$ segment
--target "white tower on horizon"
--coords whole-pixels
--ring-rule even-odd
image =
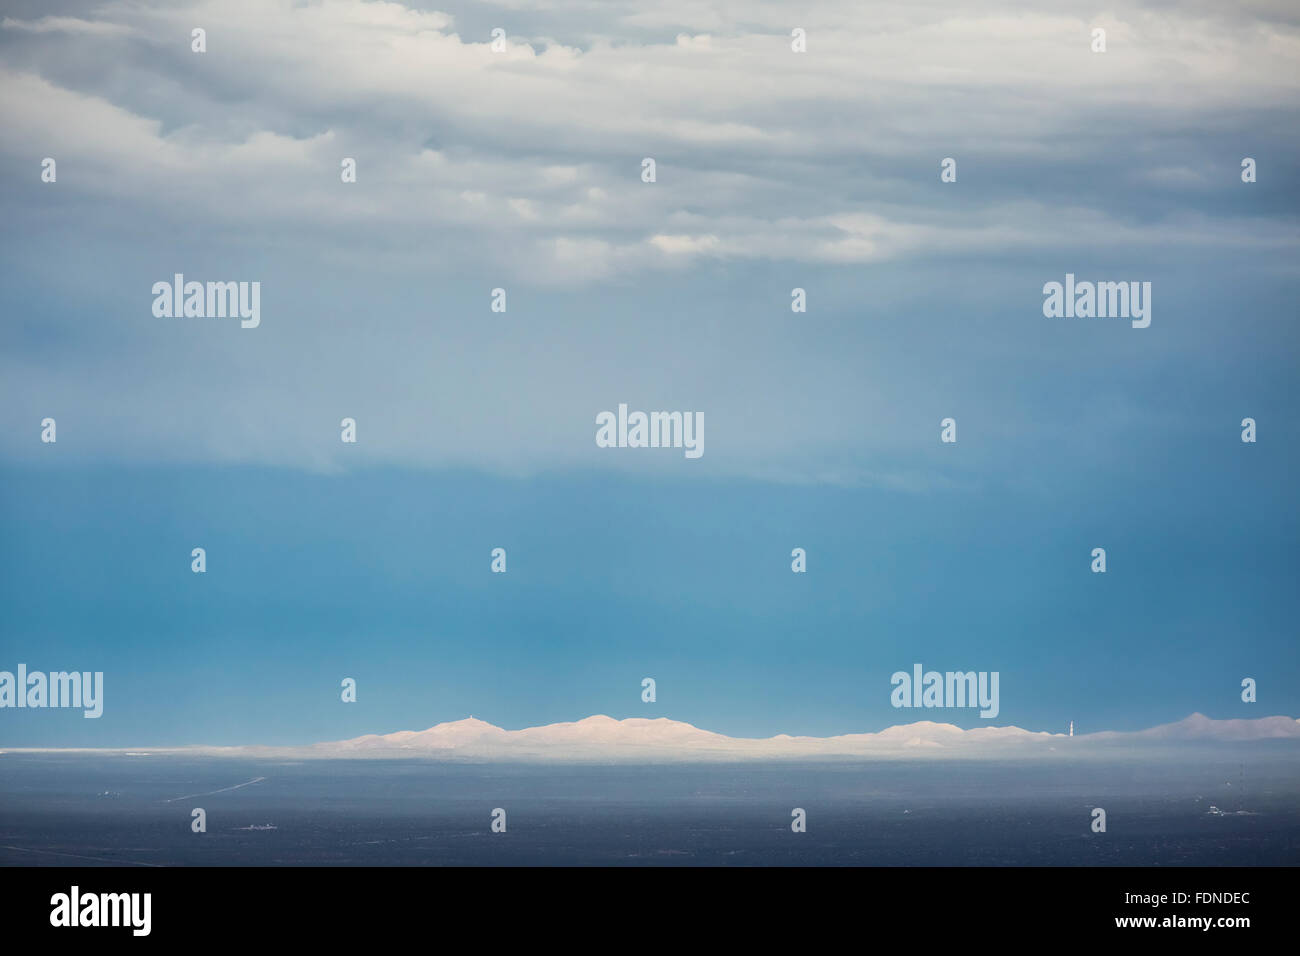
[[[1069,736],[1073,738],[1074,732],[1074,723],[1071,719],[1069,726]]]

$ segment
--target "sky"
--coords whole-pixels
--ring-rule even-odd
[[[562,3],[7,3],[0,27],[0,537],[0,669],[104,671],[104,716],[90,721],[74,710],[0,710],[0,746],[288,745],[423,727],[472,715],[509,729],[588,716],[667,716],[732,736],[857,733],[922,718],[978,727],[976,711],[891,708],[889,675],[913,666],[1001,673],[1000,723],[1040,730],[1133,730],[1186,717],[1300,716],[1296,467],[1300,11],[1290,4],[984,4]],[[597,447],[595,416],[618,407],[702,412],[705,452]],[[198,281],[260,281],[261,322],[154,315],[152,285],[179,273]],[[1043,285],[1078,279],[1151,282],[1152,322],[1043,316]],[[494,547],[507,549],[507,573],[489,571]],[[1258,681],[1258,702],[1240,700],[1242,678]],[[1094,547],[1107,549],[1107,573],[1090,571]],[[357,702],[340,701],[342,678],[357,680]],[[807,550],[808,572],[791,573],[794,547]],[[207,571],[191,573],[192,548],[206,548]],[[1257,442],[1241,442],[1242,418],[1257,420]],[[342,418],[357,421],[357,442],[340,441]],[[805,289],[807,312],[791,312],[791,289]],[[641,702],[642,678],[656,679],[657,701]],[[340,181],[343,158],[356,159],[356,183]],[[206,29],[206,53],[191,51],[192,28]],[[957,442],[939,441],[946,417],[957,420]],[[45,417],[57,420],[57,442],[40,441]],[[1256,160],[1257,182],[1242,182],[1242,158]]]

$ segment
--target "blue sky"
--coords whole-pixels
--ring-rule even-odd
[[[298,743],[425,726],[471,714],[509,728],[588,716],[668,716],[732,735],[847,733],[925,717],[976,726],[974,711],[895,711],[888,676],[912,666],[1001,671],[1001,725],[1135,729],[1202,711],[1216,718],[1300,713],[1296,621],[1297,273],[1296,14],[1263,2],[1226,15],[1206,5],[1040,13],[1030,5],[836,6],[793,16],[778,5],[557,5],[523,14],[502,5],[415,11],[394,4],[18,5],[0,29],[0,176],[0,403],[0,668],[104,670],[106,713],[0,711],[0,746]],[[618,406],[703,411],[706,454],[595,447],[595,415]],[[263,323],[153,317],[151,286],[178,271],[195,280],[260,280]],[[1153,322],[1044,318],[1042,285],[1065,277],[1152,282]],[[189,28],[207,23],[209,53],[189,52]],[[1108,26],[1108,53],[1088,53],[1091,25]],[[339,183],[339,157],[358,158],[358,183]],[[809,53],[789,52],[793,25],[809,29]],[[808,549],[809,573],[790,573],[790,548]],[[494,24],[512,37],[506,54],[486,47]],[[495,546],[508,548],[508,574],[488,573]],[[942,157],[958,158],[958,182],[938,182]],[[358,444],[338,441],[343,416],[358,420]],[[339,702],[339,680],[358,679],[358,703]],[[957,418],[958,443],[939,443],[939,421]],[[43,417],[58,419],[58,444],[38,441]],[[190,573],[190,548],[207,548],[208,572]],[[1108,573],[1089,573],[1089,552],[1107,548]],[[1240,703],[1245,676],[1259,681],[1259,704]],[[1241,183],[1241,157],[1257,159],[1259,182]],[[39,181],[42,157],[58,159],[57,183]],[[791,288],[807,289],[808,313],[790,312]],[[657,158],[658,182],[640,182],[642,157]],[[644,676],[658,680],[658,703],[640,703]],[[494,287],[508,289],[507,313],[488,310]],[[1259,442],[1239,441],[1245,416],[1258,420]]]

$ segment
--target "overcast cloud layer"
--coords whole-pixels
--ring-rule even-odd
[[[967,479],[931,462],[940,417],[962,413],[983,437],[1041,435],[1064,417],[1077,428],[1185,427],[1188,402],[1153,408],[1142,390],[1169,360],[1191,375],[1211,363],[1255,362],[1232,352],[1243,321],[1263,356],[1258,398],[1266,401],[1295,352],[1297,98],[1300,16],[1293,3],[1084,5],[909,3],[817,3],[797,15],[775,3],[531,3],[414,9],[397,3],[223,1],[207,3],[12,3],[0,29],[0,154],[6,234],[0,394],[18,424],[0,437],[0,454],[27,461],[43,453],[30,423],[57,415],[63,455],[133,460],[241,461],[330,469],[352,462],[481,467],[513,473],[590,465],[629,467],[594,449],[594,414],[617,406],[704,410],[707,454],[698,464],[640,457],[629,466],[836,483],[874,481],[921,488]],[[1154,280],[1156,317],[1152,327],[1050,325],[1041,315],[1041,284],[1092,268],[1095,278]],[[261,280],[263,326],[152,317],[150,286],[178,271],[192,279]],[[1046,393],[1066,352],[1097,372],[1073,400]],[[344,415],[361,423],[358,447],[341,449],[336,432]],[[809,314],[790,314],[792,287],[808,288]],[[1240,183],[1241,157],[1258,159],[1260,183]],[[940,159],[958,159],[958,183],[939,183]],[[508,314],[487,310],[494,287],[508,288]],[[357,159],[358,183],[339,183],[341,158]],[[44,156],[58,159],[58,184],[38,180]],[[1091,28],[1106,28],[1108,52],[1089,51]],[[790,52],[792,28],[807,30],[808,53]],[[208,53],[189,51],[193,27],[206,29]],[[640,181],[642,158],[657,160],[657,183]],[[505,53],[489,47],[496,26],[509,34]]]

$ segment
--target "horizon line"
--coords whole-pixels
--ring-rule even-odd
[[[605,721],[623,728],[657,724],[716,738],[720,744],[750,745],[777,742],[790,742],[810,744],[831,743],[849,738],[880,738],[892,732],[927,730],[963,737],[995,731],[1031,738],[1090,741],[1145,735],[1165,729],[1187,729],[1193,726],[1208,730],[1244,727],[1258,730],[1261,724],[1289,721],[1296,725],[1295,737],[1300,737],[1300,718],[1279,714],[1255,718],[1211,718],[1197,710],[1181,719],[1131,731],[1099,730],[1083,734],[1077,733],[1029,730],[1013,724],[979,726],[967,729],[945,721],[923,720],[889,725],[877,731],[854,731],[826,736],[817,736],[781,733],[764,737],[735,737],[703,729],[693,724],[664,716],[615,718],[605,714],[594,714],[575,720],[528,726],[511,730],[473,716],[440,722],[421,730],[401,730],[384,733],[367,733],[348,738],[299,744],[187,744],[158,746],[130,745],[99,747],[40,747],[0,746],[0,753],[111,753],[136,754],[192,751],[267,750],[275,751],[314,750],[369,741],[389,741],[393,738],[410,738],[450,729],[478,728],[480,733],[498,732],[503,735],[521,735],[560,728],[571,728],[597,721]],[[1253,739],[1281,739],[1276,735],[1264,735]]]

